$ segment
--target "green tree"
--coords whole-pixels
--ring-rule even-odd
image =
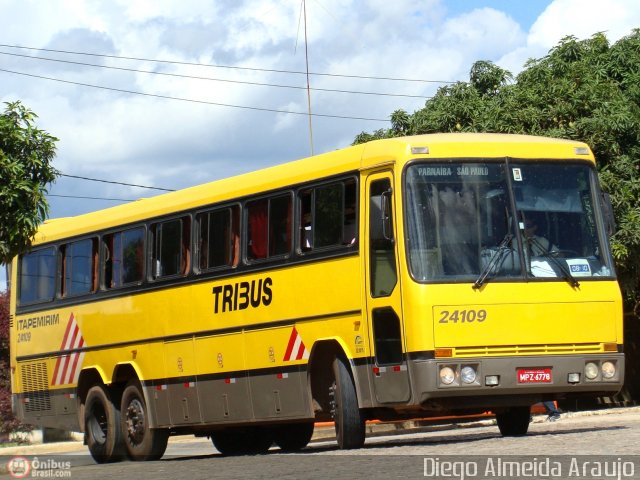
[[[603,32],[583,41],[570,36],[563,39],[542,58],[529,60],[521,73],[514,79],[511,73],[487,61],[478,61],[470,68],[470,82],[461,82],[441,87],[422,109],[410,114],[400,110],[393,113],[391,129],[358,134],[354,143],[395,136],[439,132],[487,132],[522,133],[579,140],[589,143],[596,156],[602,185],[611,195],[618,229],[611,241],[627,312],[640,313],[640,144],[640,29],[637,29],[611,46]]]
[[[45,196],[48,184],[54,181],[58,173],[51,164],[55,156],[57,138],[35,127],[34,122],[38,116],[18,101],[6,103],[6,109],[0,116],[0,264],[10,262],[11,258],[29,247],[39,224],[44,221],[48,213],[48,203]]]

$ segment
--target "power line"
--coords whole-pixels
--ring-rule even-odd
[[[169,189],[165,188],[132,184],[122,182],[106,180],[80,176],[65,174],[61,173],[60,176],[64,177],[84,180],[104,183],[120,185],[141,188],[157,190],[169,192],[176,191],[173,189]]]
[[[137,57],[122,56],[84,52],[49,49],[7,44],[0,44],[0,47],[40,51],[97,57],[158,63],[216,68],[256,71],[278,73],[306,75],[305,71],[284,70],[236,66],[180,61],[175,61]],[[372,80],[395,81],[425,83],[454,84],[456,81],[451,81],[426,79],[399,78],[358,75],[340,74],[316,72],[309,72],[310,75],[317,76],[363,79]]]
[[[0,72],[10,73],[23,76],[48,80],[62,83],[99,89],[142,96],[200,104],[242,109],[248,110],[308,116],[308,112],[302,112],[238,105],[230,104],[178,97],[173,96],[147,93],[130,90],[72,81],[21,72],[5,69],[0,69]],[[388,122],[388,119],[357,117],[314,113],[312,115],[317,117],[341,119],[382,122]]]
[[[30,59],[84,66],[113,70],[164,76],[179,78],[209,81],[270,87],[303,90],[307,90],[307,87],[303,86],[276,84],[227,79],[197,76],[165,72],[161,72],[122,67],[102,65],[90,63],[36,56],[19,54],[0,51],[0,55],[12,56]],[[401,94],[381,92],[375,92],[333,89],[317,87],[311,87],[310,90],[337,93],[356,94],[365,95],[427,99],[433,97],[421,95]]]
[[[102,201],[111,201],[128,202],[137,201],[134,199],[125,199],[115,198],[97,197],[81,196],[65,195],[51,194],[47,194],[48,197],[57,197],[75,199],[101,200]]]

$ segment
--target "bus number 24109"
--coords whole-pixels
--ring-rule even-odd
[[[483,309],[475,310],[476,309],[460,310],[444,310],[440,311],[440,315],[439,323],[459,323],[484,322],[487,318],[487,311]]]

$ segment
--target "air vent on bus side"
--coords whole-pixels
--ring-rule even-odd
[[[45,362],[36,362],[38,363],[21,364],[21,376],[23,384],[25,407],[25,412],[39,412],[51,410],[51,405],[48,381],[47,366]]]

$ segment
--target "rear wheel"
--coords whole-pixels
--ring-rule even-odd
[[[354,382],[351,375],[345,359],[341,357],[336,357],[333,363],[334,382],[330,389],[331,407],[331,413],[335,423],[336,437],[338,445],[341,449],[353,449],[362,447],[365,440],[365,423],[363,414],[358,405],[357,396]]]
[[[273,428],[274,443],[283,451],[288,452],[298,451],[307,446],[313,434],[314,428],[314,422],[306,422],[284,425],[280,425]]]
[[[89,390],[86,397],[84,419],[86,442],[91,455],[97,463],[105,463],[122,460],[123,455],[123,446],[120,423],[120,411],[113,404],[106,389],[100,385],[96,385]]]
[[[526,434],[528,430],[530,421],[530,407],[514,407],[510,409],[495,415],[500,432],[504,436],[521,436]]]
[[[169,431],[165,429],[151,429],[149,423],[149,414],[140,385],[136,379],[128,383],[122,395],[121,410],[121,427],[124,437],[124,443],[128,456],[133,460],[139,461],[160,459],[166,450],[169,435]]]
[[[266,454],[273,443],[273,435],[269,429],[260,427],[248,427],[246,428],[237,428],[229,429],[213,432],[211,435],[212,442],[215,448],[222,454],[227,456]]]

